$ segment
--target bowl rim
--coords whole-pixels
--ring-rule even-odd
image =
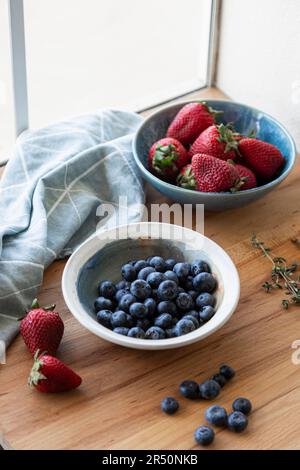
[[[297,151],[295,141],[287,129],[275,118],[269,114],[259,109],[233,100],[219,99],[193,100],[189,100],[181,101],[164,106],[150,114],[139,126],[134,136],[132,143],[132,148],[135,161],[141,172],[146,174],[154,183],[162,184],[171,190],[181,191],[185,194],[209,197],[220,196],[227,198],[247,197],[245,196],[266,190],[282,182],[288,175],[291,171],[296,161]],[[206,102],[210,104],[221,102],[229,103],[249,109],[261,114],[267,117],[277,125],[284,133],[287,137],[291,145],[293,151],[291,160],[285,170],[275,179],[263,185],[250,189],[231,193],[229,192],[204,192],[192,190],[180,187],[167,182],[159,178],[148,170],[142,163],[138,155],[137,148],[136,146],[140,131],[146,127],[150,119],[167,109],[171,109],[180,105],[184,106],[186,104],[197,102],[197,101]]]
[[[127,224],[97,233],[77,248],[66,263],[62,277],[62,290],[64,299],[68,308],[74,317],[87,329],[98,336],[113,343],[136,349],[155,350],[171,349],[191,344],[207,337],[223,326],[229,319],[237,307],[240,296],[240,281],[237,269],[229,255],[215,242],[196,231],[175,225],[173,231],[177,234],[183,230],[187,236],[189,231],[203,246],[203,250],[209,259],[213,256],[218,262],[214,261],[221,275],[223,287],[223,298],[217,310],[217,314],[208,322],[193,332],[179,337],[159,340],[150,340],[131,338],[115,333],[99,324],[87,311],[80,302],[76,286],[80,270],[89,259],[103,248],[110,240],[109,236],[117,230],[121,233],[125,230],[131,230],[139,226],[140,234],[136,239],[144,235],[149,236],[150,225],[162,226],[169,226],[170,224],[155,222],[138,222]],[[175,236],[171,239],[182,240]]]

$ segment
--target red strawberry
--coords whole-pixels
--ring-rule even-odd
[[[150,149],[148,159],[148,165],[151,170],[160,177],[171,180],[177,176],[179,169],[188,163],[190,159],[187,151],[179,141],[175,139],[171,138],[164,138],[154,143]]]
[[[34,387],[39,391],[45,393],[56,393],[68,391],[76,388],[81,384],[82,380],[77,374],[58,359],[50,355],[39,355],[39,351],[37,351],[34,357],[34,362],[28,381],[29,385]]]
[[[271,144],[257,139],[249,138],[245,138],[240,140],[238,148],[245,164],[253,170],[258,178],[265,180],[270,180],[275,177],[275,176],[283,165],[285,160],[278,148]]]
[[[218,114],[223,114],[223,111],[217,111],[209,106],[204,102],[192,103],[187,104],[176,114],[167,131],[167,137],[172,137],[179,140],[185,145],[191,144],[198,136],[202,132],[210,126],[211,126],[215,123],[215,119]]]
[[[197,184],[198,190],[204,192],[218,192],[229,191],[239,183],[239,175],[234,165],[220,159],[215,158],[215,157],[203,154],[195,154],[192,159],[192,166]]]
[[[235,160],[236,156],[235,151],[238,147],[238,142],[236,139],[237,133],[235,133],[229,125],[220,124],[211,126],[204,131],[199,136],[192,145],[190,150],[190,154],[193,155],[201,153],[209,155],[224,160],[229,160],[227,159]]]
[[[188,164],[182,168],[181,169],[177,177],[177,185],[181,187],[186,189],[197,190],[198,188],[197,184],[192,167],[192,164]]]
[[[54,312],[52,307],[48,310],[39,307],[37,300],[35,299],[32,304],[32,308],[22,320],[20,324],[20,331],[24,341],[33,356],[38,349],[43,352],[47,352],[52,355],[55,354],[61,341],[64,330],[64,324],[58,313]]]
[[[182,107],[171,123],[167,131],[167,137],[175,138],[185,145],[191,144],[205,129],[214,124],[216,115],[224,113],[221,111],[217,111],[206,105],[206,102],[193,102],[195,103],[190,103]]]
[[[235,164],[235,168],[237,171],[241,180],[240,190],[244,190],[251,189],[257,187],[257,180],[255,175],[252,170],[240,164]]]

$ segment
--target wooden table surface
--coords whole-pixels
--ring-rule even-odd
[[[241,296],[239,306],[229,322],[219,331],[203,341],[185,348],[162,352],[130,350],[104,341],[85,330],[72,316],[65,306],[61,291],[61,277],[65,261],[57,261],[47,270],[40,296],[41,304],[56,303],[65,323],[65,334],[58,355],[83,377],[83,384],[77,391],[59,395],[44,395],[28,388],[25,382],[33,361],[19,336],[8,350],[6,366],[1,366],[0,411],[0,426],[9,445],[16,449],[197,449],[193,437],[194,429],[204,422],[204,413],[207,403],[182,399],[179,414],[170,418],[160,412],[160,400],[167,395],[179,397],[178,384],[185,379],[203,380],[217,370],[220,363],[227,362],[237,370],[236,378],[224,388],[216,402],[229,408],[235,397],[246,396],[252,400],[254,407],[247,432],[236,436],[226,430],[218,430],[212,449],[300,449],[300,366],[294,365],[291,359],[293,341],[300,339],[300,306],[284,311],[280,306],[281,293],[267,294],[261,288],[262,283],[269,278],[270,266],[268,261],[252,248],[249,240],[253,230],[279,254],[291,260],[300,259],[300,250],[289,240],[300,233],[299,202],[300,161],[291,174],[277,189],[264,198],[246,207],[222,213],[208,213],[205,217],[205,234],[226,249],[236,264],[241,278]],[[148,201],[166,201],[162,196],[148,188]],[[209,90],[192,96],[211,97],[222,97],[218,90]]]

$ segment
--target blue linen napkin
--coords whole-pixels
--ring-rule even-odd
[[[17,319],[23,316],[42,283],[44,270],[55,259],[69,255],[80,244],[95,232],[100,220],[96,210],[102,204],[113,203],[117,213],[119,206],[119,196],[127,196],[128,222],[135,222],[141,219],[141,206],[144,202],[144,195],[142,183],[132,155],[131,146],[133,136],[142,119],[139,115],[123,111],[107,110],[100,110],[92,114],[84,115],[50,125],[42,129],[25,131],[17,140],[13,155],[7,165],[0,183],[0,339],[9,344],[18,331]],[[102,229],[115,225],[116,217],[108,217]]]

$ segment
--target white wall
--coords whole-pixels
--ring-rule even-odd
[[[300,0],[222,0],[222,10],[219,59],[217,75],[217,86],[233,99],[259,108],[278,118],[290,131],[295,139],[300,150]]]

